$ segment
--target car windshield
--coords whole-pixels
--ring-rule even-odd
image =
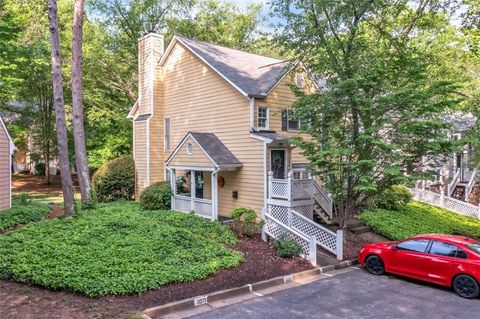
[[[469,248],[480,254],[480,242],[476,241],[478,242],[473,243],[468,245]]]

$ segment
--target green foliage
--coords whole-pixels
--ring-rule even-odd
[[[18,226],[27,224],[31,222],[39,221],[49,215],[51,211],[46,205],[30,199],[22,193],[22,194],[18,200],[14,200],[11,208],[7,210],[0,212],[0,233],[10,229],[14,228]]]
[[[92,180],[93,189],[98,200],[102,202],[107,202],[119,200],[130,200],[133,198],[135,189],[135,169],[133,157],[129,155],[125,155],[104,164],[94,173]]]
[[[16,200],[17,204],[21,206],[25,206],[31,203],[31,199],[29,193],[24,191],[20,193]]]
[[[298,256],[303,253],[301,245],[299,243],[292,239],[288,238],[288,236],[282,235],[271,243],[276,251],[277,255],[283,258],[290,258],[296,256]]]
[[[51,289],[63,289],[92,297],[110,294],[136,294],[168,284],[203,279],[223,268],[233,268],[243,260],[242,254],[225,247],[225,243],[235,243],[235,237],[226,226],[193,215],[168,211],[141,211],[135,202],[118,202],[98,205],[97,209],[83,211],[70,218],[41,221],[11,233],[0,236],[0,277],[37,285]]]
[[[413,196],[409,190],[405,186],[401,185],[393,185],[386,189],[381,193],[375,196],[374,200],[374,204],[379,208],[387,209],[390,210],[394,210],[399,209],[403,206],[407,204],[412,200]]]
[[[35,165],[35,170],[37,175],[41,176],[45,175],[46,166],[44,162],[37,162]]]
[[[170,184],[169,182],[157,182],[147,187],[141,192],[140,197],[140,208],[146,210],[166,210],[171,208],[171,196],[172,194]]]
[[[360,215],[360,219],[368,224],[375,232],[393,240],[401,240],[414,235],[430,233],[437,233],[461,235],[477,238],[480,237],[480,221],[476,219],[460,215],[444,209],[417,202],[412,202],[396,210],[376,209],[366,211]]]
[[[250,208],[237,208],[232,211],[231,217],[234,219],[233,228],[236,234],[240,236],[245,236],[250,237],[254,235],[259,229],[261,225],[256,223],[257,216],[255,210]]]

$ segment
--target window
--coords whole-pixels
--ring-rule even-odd
[[[303,88],[304,84],[303,82],[304,74],[302,73],[297,73],[295,76],[295,83],[298,88]]]
[[[419,252],[424,253],[429,243],[429,240],[421,239],[417,239],[419,240],[408,240],[400,243],[397,247],[398,250],[403,250],[415,252]]]
[[[437,241],[433,241],[430,250],[430,254],[438,255],[443,256],[461,258],[467,258],[467,256],[465,252],[456,246],[448,243]]]
[[[187,146],[187,153],[188,155],[192,155],[193,153],[193,145],[190,143],[188,143]]]
[[[479,253],[480,255],[480,242],[474,242],[476,243],[469,244],[468,247],[477,253]]]
[[[164,149],[165,151],[169,151],[170,149],[170,118],[165,118],[164,121]]]
[[[269,128],[269,112],[268,108],[264,107],[259,107],[257,113],[258,118],[257,119],[258,128],[267,129]]]
[[[300,129],[301,121],[299,120],[293,119],[292,111],[289,109],[286,109],[282,110],[282,131],[297,131]]]

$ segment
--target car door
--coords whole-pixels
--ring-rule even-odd
[[[386,262],[386,271],[418,279],[425,279],[427,275],[426,270],[423,263],[430,240],[426,239],[411,239],[399,243],[389,256],[388,260]]]
[[[426,268],[428,280],[436,283],[449,286],[453,277],[458,273],[461,268],[461,264],[467,259],[467,254],[460,248],[453,244],[437,240],[433,240],[428,252],[427,256],[424,261],[424,264]]]

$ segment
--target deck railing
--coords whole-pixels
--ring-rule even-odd
[[[194,198],[180,195],[172,196],[172,210],[180,211],[185,212],[193,212],[202,217],[210,219],[214,219],[215,218],[212,205],[212,200],[206,199]]]
[[[471,192],[472,191],[476,181],[476,177],[477,171],[475,168],[471,173],[469,180],[465,188],[465,196],[464,200],[468,202]]]
[[[459,214],[475,218],[480,219],[480,206],[474,205],[464,201],[458,200],[454,198],[445,196],[442,194],[416,188],[410,189],[413,195],[413,200],[440,207],[445,208]]]
[[[461,174],[461,170],[460,168],[456,168],[454,175],[450,183],[448,184],[447,189],[447,196],[450,197],[451,197],[454,191],[460,180]]]

